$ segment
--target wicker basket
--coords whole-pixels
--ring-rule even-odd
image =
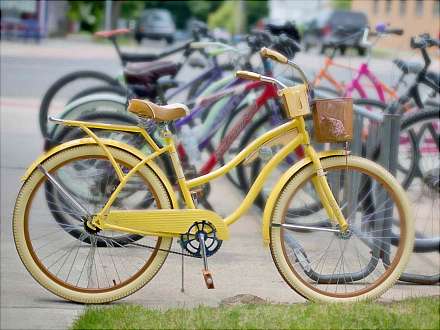
[[[292,87],[288,87],[283,89],[279,91],[279,95],[283,102],[287,117],[292,119],[293,118],[306,115],[310,113],[310,109],[308,99],[307,89],[306,85],[300,84],[302,85],[297,85]]]
[[[312,104],[312,112],[314,127],[314,137],[317,142],[322,143],[337,143],[351,141],[353,134],[353,104],[351,98],[337,98],[333,99],[321,99],[315,100]]]

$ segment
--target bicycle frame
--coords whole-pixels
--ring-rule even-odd
[[[165,98],[170,99],[174,97],[183,91],[187,89],[196,83],[202,81],[204,86],[209,86],[209,85],[222,77],[223,71],[220,66],[219,67],[215,58],[214,59],[214,65],[208,68],[201,73],[196,77],[190,81],[185,83],[174,90],[170,91],[171,92],[166,93]],[[198,96],[200,95],[196,95],[196,97]],[[203,90],[203,88],[200,89]],[[188,101],[191,102],[191,100]]]
[[[167,127],[162,127],[161,132],[166,142],[165,146],[159,147],[143,128],[135,126],[116,125],[64,120],[53,120],[67,126],[79,127],[102,149],[114,168],[120,182],[102,209],[87,222],[88,227],[115,230],[144,235],[150,235],[174,237],[185,233],[192,224],[199,219],[211,222],[216,229],[219,239],[229,239],[228,226],[235,222],[249,209],[261,190],[267,178],[275,167],[282,161],[294,150],[300,146],[304,147],[306,160],[312,163],[317,175],[312,181],[331,222],[338,223],[341,228],[348,228],[345,219],[336,203],[325,178],[320,161],[321,155],[317,153],[310,144],[310,139],[305,127],[304,119],[299,117],[271,130],[260,136],[225,165],[214,171],[193,179],[186,180],[176,152],[176,148],[171,133]],[[239,207],[223,219],[215,212],[197,209],[191,195],[191,189],[207,183],[225,174],[259,150],[264,145],[283,136],[289,136],[290,140],[263,168]],[[180,193],[185,204],[185,209],[134,210],[114,211],[110,209],[116,198],[131,177],[142,168],[152,163],[155,158],[165,153],[169,154],[176,175]],[[151,147],[154,153],[144,156],[127,174],[123,173],[109,150],[105,140],[101,140],[91,129],[100,129],[131,132],[140,134]],[[29,173],[39,165],[38,161],[26,172]],[[167,217],[172,217],[174,221],[162,221]],[[125,146],[121,143],[121,149]]]
[[[266,84],[260,96],[256,99],[254,104],[250,105],[246,110],[242,116],[242,120],[234,126],[221,142],[219,146],[202,167],[200,171],[201,174],[208,174],[215,166],[239,135],[250,122],[257,112],[259,112],[264,104],[266,104],[269,99],[277,98],[276,89],[271,85]],[[246,84],[243,94],[234,96],[227,104],[217,115],[219,119],[218,121],[214,121],[214,127],[212,127],[211,133],[200,142],[199,147],[201,149],[205,148],[213,137],[215,133],[221,126],[222,119],[224,119],[244,99],[250,91],[262,87],[262,82],[252,82]],[[180,154],[185,151],[179,148]]]
[[[262,87],[264,88],[253,104],[246,109],[240,120],[222,140],[219,146],[204,164],[200,170],[200,174],[208,174],[217,164],[236,139],[252,120],[257,113],[261,110],[263,105],[267,104],[269,100],[278,98],[277,91],[273,85],[264,84],[260,82],[254,82],[240,83],[237,79],[226,86],[226,90],[221,91],[205,98],[209,103],[211,98],[218,99],[219,94],[222,97],[232,94],[230,99],[219,110],[208,122],[213,123],[203,130],[208,133],[199,144],[199,149],[202,150],[206,148],[219,129],[221,128],[224,121],[235,108],[246,98],[249,93]],[[206,110],[206,107],[195,107],[190,115],[176,122],[176,128],[179,128]],[[184,147],[181,143],[177,148],[179,156],[183,159],[186,154]],[[267,60],[262,59],[265,66],[265,71],[270,74],[271,68]],[[277,119],[273,122],[277,125],[282,123],[279,115],[273,114]],[[202,105],[206,102],[202,101]],[[303,152],[300,152],[301,157]]]

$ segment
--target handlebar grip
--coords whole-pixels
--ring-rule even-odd
[[[410,42],[410,46],[412,49],[416,49],[421,47],[422,46],[418,38],[416,37],[411,37]]]
[[[392,29],[386,29],[385,32],[389,34],[402,35],[403,35],[404,31],[403,29],[394,28]]]
[[[280,53],[270,49],[263,47],[260,51],[261,56],[272,59],[272,60],[285,64],[287,64],[288,60],[288,58]]]
[[[412,49],[424,49],[428,47],[429,47],[429,42],[431,38],[430,38],[429,34],[420,34],[422,35],[411,37],[410,45]]]
[[[245,79],[250,80],[255,80],[257,81],[261,80],[261,75],[253,72],[247,71],[237,71],[235,75],[236,75],[237,78]]]

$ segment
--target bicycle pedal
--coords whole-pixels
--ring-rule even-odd
[[[207,270],[205,270],[203,271],[203,275],[205,282],[205,283],[208,289],[215,289],[214,284],[211,272]]]

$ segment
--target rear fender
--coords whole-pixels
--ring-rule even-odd
[[[36,170],[38,165],[43,163],[49,158],[59,152],[75,147],[92,144],[98,145],[92,138],[83,138],[81,139],[72,140],[54,147],[39,156],[28,168],[25,173],[21,178],[23,182],[27,180],[32,173]],[[163,183],[172,202],[173,208],[178,208],[177,197],[167,177],[154,161],[150,161],[146,163],[153,171]],[[99,139],[106,145],[120,149],[129,153],[140,160],[144,158],[146,155],[134,147],[124,143],[108,139]]]

